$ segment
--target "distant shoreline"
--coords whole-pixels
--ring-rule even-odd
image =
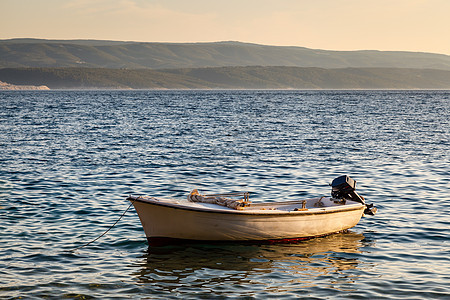
[[[262,89],[283,90],[347,90],[383,90],[387,89],[402,90],[443,90],[450,89],[450,70],[391,68],[351,68],[329,69],[310,67],[273,67],[249,66],[247,67],[219,67],[172,69],[118,69],[96,68],[6,68],[0,69],[0,81],[3,82],[0,89],[5,90],[32,90],[65,89],[87,90],[91,89],[114,90],[202,90],[241,89],[258,90]]]
[[[114,41],[85,40],[10,39],[12,40],[0,40],[0,80],[8,84],[2,89],[110,89],[157,90],[240,89],[313,90],[360,89],[365,90],[388,89],[416,89],[420,90],[441,89],[450,89],[450,56],[442,54],[400,51],[377,51],[369,50],[347,51],[335,51],[283,46],[271,46],[237,42],[189,43],[149,43]]]

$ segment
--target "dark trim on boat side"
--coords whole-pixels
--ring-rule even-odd
[[[258,240],[198,240],[186,239],[163,237],[147,237],[147,240],[150,247],[154,247],[174,245],[193,244],[235,244],[258,245],[286,244],[293,244],[312,239],[319,238],[335,234],[348,232],[348,228],[340,231],[319,235],[307,237],[287,238],[276,239]]]

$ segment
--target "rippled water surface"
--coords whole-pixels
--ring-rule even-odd
[[[450,91],[74,91],[0,92],[0,298],[51,298],[264,298],[268,297],[413,299],[450,298]],[[133,194],[184,198],[194,187],[205,193],[249,191],[253,201],[292,200],[306,197],[328,195],[331,179],[346,173],[358,181],[358,192],[379,208],[376,217],[365,218],[349,232],[287,245],[192,244],[149,248],[136,213],[131,208],[108,234],[90,245],[75,252],[68,251],[97,237],[112,225],[129,205],[123,196]]]

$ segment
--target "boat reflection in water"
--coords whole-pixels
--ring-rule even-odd
[[[295,244],[255,245],[229,244],[189,244],[160,247],[149,247],[139,264],[140,270],[132,275],[152,293],[173,295],[179,292],[192,293],[198,296],[225,296],[229,294],[244,296],[252,296],[256,290],[259,294],[263,291],[274,293],[293,293],[298,296],[302,293],[301,288],[316,286],[322,288],[327,287],[332,289],[345,290],[347,285],[357,280],[360,273],[359,269],[372,267],[360,260],[362,248],[370,245],[361,234],[349,232],[300,242]],[[278,284],[283,281],[282,287]]]

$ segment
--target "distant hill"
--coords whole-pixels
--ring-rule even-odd
[[[444,70],[387,68],[351,68],[329,69],[310,67],[306,68],[296,67],[270,67],[250,66],[248,67],[228,67],[169,69],[160,70],[144,69],[133,70],[125,69],[83,68],[6,68],[0,69],[0,81],[16,85],[47,86],[52,89],[180,89],[450,89],[450,71]]]
[[[35,67],[82,67],[86,68],[169,69],[242,66],[276,66],[334,68],[405,68],[450,70],[450,56],[441,54],[410,52],[384,51],[335,51],[317,50],[300,47],[269,46],[236,42],[198,43],[149,43],[91,40],[52,40],[30,39],[11,39],[9,40],[0,40],[0,68]]]

